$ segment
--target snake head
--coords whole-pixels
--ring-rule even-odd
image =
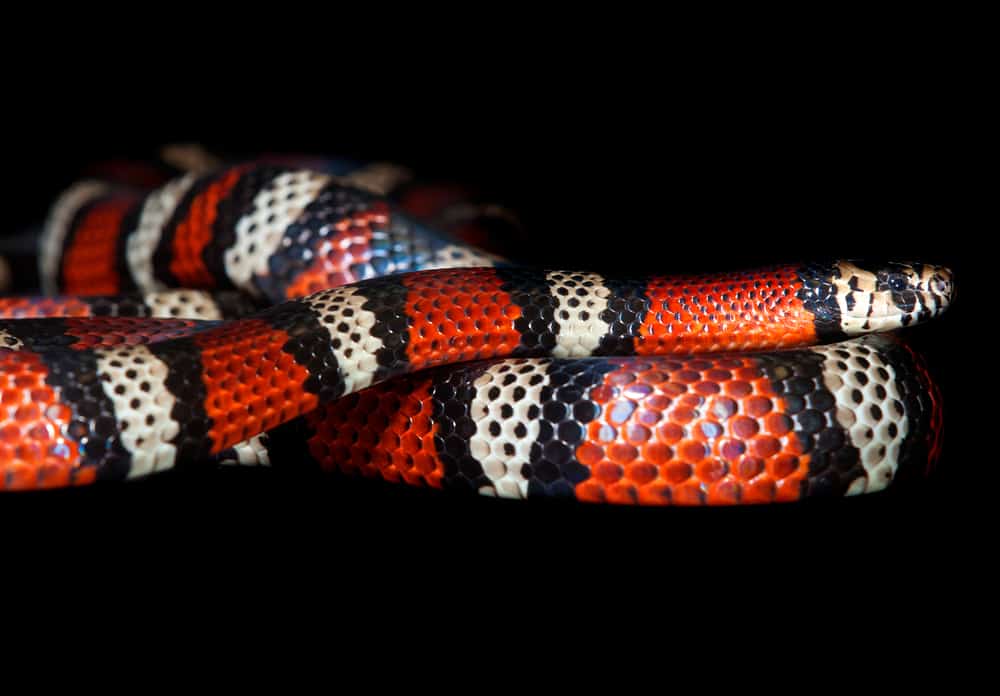
[[[954,295],[953,273],[946,267],[919,263],[848,261],[839,261],[834,266],[832,281],[839,310],[842,331],[849,335],[900,328],[928,320],[940,315],[949,305]]]

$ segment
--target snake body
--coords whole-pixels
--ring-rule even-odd
[[[582,500],[654,504],[731,504],[872,492],[928,466],[938,448],[940,399],[918,358],[896,341],[880,336],[846,339],[932,319],[948,307],[953,289],[948,269],[922,264],[842,262],[779,266],[743,272],[674,277],[532,269],[503,265],[424,226],[379,196],[352,187],[336,177],[247,164],[200,177],[187,177],[141,197],[92,186],[74,189],[55,206],[43,243],[42,270],[46,285],[69,293],[137,291],[131,299],[10,301],[8,316],[29,316],[42,301],[65,318],[0,320],[0,488],[26,489],[130,478],[222,458],[304,462],[401,481],[509,497],[568,496]],[[192,319],[153,309],[193,303],[157,300],[177,284],[219,292],[238,291],[265,309],[204,310]]]

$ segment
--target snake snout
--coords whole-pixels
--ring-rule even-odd
[[[900,328],[932,319],[942,313],[951,303],[954,293],[953,275],[950,269],[942,266],[908,262],[888,262],[845,261],[838,263],[833,283],[836,289],[841,318],[842,329],[849,335]]]
[[[954,291],[953,275],[950,269],[939,265],[915,264],[896,264],[892,272],[887,275],[887,281],[881,291],[887,293],[904,326],[935,317],[943,312],[951,303]]]
[[[943,305],[942,309],[948,305],[952,301],[954,294],[954,285],[953,274],[951,270],[942,266],[932,266],[927,268],[933,269],[932,275],[927,281],[926,286],[926,290],[937,295],[943,299]]]

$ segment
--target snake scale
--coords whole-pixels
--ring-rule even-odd
[[[384,167],[333,172],[268,162],[251,162],[179,177],[150,192],[90,181],[71,188],[53,207],[41,241],[40,266],[44,288],[65,296],[0,299],[0,489],[26,490],[130,479],[177,467],[217,463],[309,465],[407,483],[511,498],[566,497],[592,502],[655,504],[742,504],[868,493],[928,470],[940,449],[941,398],[919,357],[887,331],[933,319],[948,307],[954,291],[947,268],[919,263],[839,261],[685,276],[633,275],[600,271],[543,270],[511,265],[444,232],[396,194],[399,177]]]

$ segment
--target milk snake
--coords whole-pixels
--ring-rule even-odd
[[[777,266],[749,271],[673,277],[523,268],[506,264],[435,229],[419,203],[404,204],[392,168],[334,172],[255,162],[181,177],[149,193],[88,181],[69,190],[54,206],[41,241],[40,267],[44,287],[66,298],[0,298],[0,394],[0,489],[23,490],[129,479],[176,467],[228,461],[246,464],[311,465],[414,484],[516,498],[557,496],[589,501],[649,504],[736,504],[875,492],[902,478],[926,472],[939,450],[940,396],[916,354],[884,332],[930,319],[944,311],[954,294],[951,273],[943,267],[912,263],[835,262]]]

